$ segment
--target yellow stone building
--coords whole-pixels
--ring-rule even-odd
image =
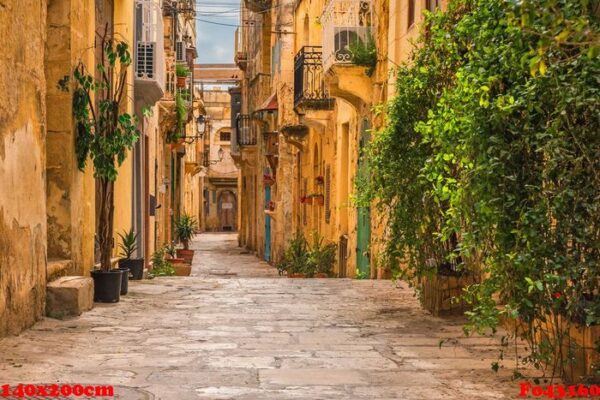
[[[119,233],[132,228],[139,234],[139,254],[148,260],[157,245],[172,239],[170,220],[182,209],[200,216],[200,201],[182,201],[192,197],[183,189],[184,185],[199,198],[199,178],[184,177],[185,166],[200,159],[195,144],[187,145],[184,156],[177,156],[164,141],[164,130],[160,123],[164,112],[159,102],[175,86],[173,74],[176,48],[190,67],[195,59],[195,4],[191,1],[174,2],[155,0],[66,0],[22,1],[7,0],[0,7],[0,68],[3,72],[0,76],[0,175],[3,183],[0,198],[0,336],[17,333],[32,324],[46,313],[47,286],[52,285],[63,275],[87,277],[98,260],[95,254],[96,210],[96,186],[91,165],[84,172],[78,171],[75,150],[76,137],[72,112],[72,93],[64,88],[76,63],[83,62],[89,70],[94,70],[99,54],[97,37],[105,32],[129,43],[134,63],[128,72],[127,93],[123,111],[137,114],[140,119],[141,138],[120,168],[115,187],[115,258]],[[186,121],[185,136],[196,136],[193,114],[202,112],[201,97],[192,95],[187,105],[190,117]],[[178,192],[161,189],[171,173],[178,178]],[[142,117],[143,107],[153,108],[152,116]]]
[[[244,73],[240,87],[241,105],[235,132],[234,153],[240,169],[240,209],[249,210],[240,220],[240,243],[268,261],[278,262],[292,233],[300,230],[309,239],[314,232],[339,246],[335,273],[340,277],[355,277],[388,278],[389,274],[384,266],[376,266],[377,240],[381,233],[376,215],[368,208],[357,208],[351,200],[357,176],[368,176],[368,167],[360,155],[373,133],[384,121],[372,111],[394,94],[394,67],[408,60],[412,47],[411,40],[417,37],[424,10],[441,6],[442,1],[428,0],[304,0],[279,2],[275,8],[269,0],[246,0],[242,3],[241,24],[236,35],[236,61]],[[369,64],[356,65],[354,54],[357,44],[367,51],[373,45],[377,55]]]

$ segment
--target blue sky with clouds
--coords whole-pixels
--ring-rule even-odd
[[[234,41],[235,25],[239,24],[239,3],[234,0],[196,0],[197,16],[197,40],[198,58],[197,62],[202,63],[233,63],[234,51]],[[234,26],[223,26],[225,25],[234,25]]]

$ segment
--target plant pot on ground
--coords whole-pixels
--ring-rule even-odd
[[[94,282],[94,302],[111,303],[119,302],[120,298],[123,271],[119,269],[108,270],[110,271],[98,270],[94,270],[90,272]]]
[[[103,72],[91,71],[81,62],[74,68],[72,83],[72,111],[76,127],[76,156],[78,168],[83,171],[89,158],[93,160],[94,177],[97,183],[97,205],[99,211],[97,229],[97,240],[100,253],[100,270],[92,271],[94,282],[94,297],[97,302],[119,302],[123,271],[113,270],[111,261],[113,246],[114,207],[115,185],[119,167],[140,136],[137,116],[121,112],[124,108],[123,101],[128,94],[126,87],[129,81],[127,76],[132,60],[127,43],[109,36],[107,28],[96,45],[103,53],[96,70]]]
[[[121,240],[119,247],[121,252],[119,256],[123,257],[119,260],[119,268],[123,269],[127,268],[129,270],[128,277],[133,280],[139,280],[143,279],[144,262],[144,258],[134,258],[133,255],[137,249],[137,241],[138,235],[131,229],[119,234]]]
[[[188,214],[184,213],[175,221],[175,232],[178,239],[182,244],[183,248],[181,253],[178,252],[178,258],[180,254],[187,262],[191,264],[193,260],[194,251],[189,248],[189,243],[191,239],[195,236],[195,232],[198,227],[196,219],[192,216]]]

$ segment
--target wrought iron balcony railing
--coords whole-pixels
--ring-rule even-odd
[[[371,9],[371,2],[368,0],[329,0],[320,19],[323,27],[323,67],[326,72],[335,64],[352,64],[354,56],[352,50],[352,45],[366,45],[369,41],[372,14]]]
[[[252,128],[251,119],[250,115],[244,114],[239,114],[236,120],[236,127],[237,143],[240,147],[247,146],[253,146],[257,144],[257,137],[256,132]]]
[[[295,55],[294,80],[294,108],[302,107],[309,109],[331,109],[333,104],[333,100],[329,97],[327,88],[324,81],[324,74],[322,60],[322,46],[305,46]]]

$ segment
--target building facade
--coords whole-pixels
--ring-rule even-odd
[[[63,276],[87,276],[98,261],[95,239],[97,220],[96,184],[90,164],[83,172],[78,169],[76,154],[76,132],[72,115],[72,92],[69,85],[74,66],[81,62],[93,72],[101,54],[99,36],[116,37],[128,43],[133,62],[128,73],[123,111],[138,115],[141,137],[120,167],[115,185],[114,218],[114,257],[118,257],[118,234],[133,228],[138,235],[138,256],[144,256],[147,264],[156,247],[173,239],[171,228],[173,218],[183,211],[200,215],[200,178],[188,164],[199,163],[200,154],[194,141],[172,150],[164,136],[173,129],[165,122],[168,106],[162,103],[176,92],[174,73],[176,61],[186,62],[192,68],[195,56],[195,5],[193,1],[127,0],[47,0],[37,2],[9,1],[2,3],[0,17],[0,67],[4,72],[0,78],[0,176],[3,182],[0,200],[0,336],[18,333],[46,314],[46,285]],[[194,137],[196,132],[195,118],[203,112],[201,98],[190,91],[187,98],[184,136]],[[174,176],[178,184],[174,191],[167,181]],[[186,84],[192,89],[191,72]],[[195,192],[196,200],[184,200],[193,196]]]
[[[308,240],[315,234],[339,246],[335,273],[340,277],[389,278],[386,266],[378,266],[375,256],[381,229],[377,224],[380,219],[369,207],[357,207],[351,199],[357,178],[368,178],[368,168],[361,155],[371,136],[384,122],[374,110],[394,94],[394,67],[408,60],[426,9],[432,10],[443,5],[441,1],[419,0],[362,0],[282,1],[275,6],[269,1],[244,0],[241,5],[240,27],[236,33],[235,60],[244,73],[237,92],[240,102],[234,133],[233,155],[240,169],[239,208],[248,211],[240,220],[240,243],[266,260],[275,263],[280,260],[292,233],[301,231]],[[357,58],[355,54],[374,53],[371,59]]]

